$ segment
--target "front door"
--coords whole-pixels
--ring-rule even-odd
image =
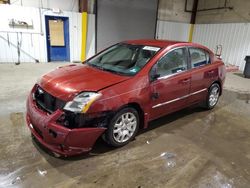
[[[179,48],[173,50],[169,52],[158,61],[154,66],[151,71],[150,75],[153,77],[153,75],[158,75],[159,79],[158,77],[155,81],[151,78],[152,81],[150,86],[151,94],[151,107],[150,120],[155,119],[161,116],[183,108],[187,105],[187,99],[190,91],[191,81],[191,75],[188,69],[188,57],[187,48]]]
[[[49,16],[45,16],[46,33],[47,49],[47,57],[49,62],[54,61],[70,61],[69,39],[69,22],[68,17]]]

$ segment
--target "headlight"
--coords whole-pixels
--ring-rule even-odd
[[[93,102],[101,96],[101,94],[100,93],[90,92],[83,92],[75,97],[72,101],[67,102],[65,106],[64,105],[64,109],[73,112],[80,112],[85,113],[89,108]]]

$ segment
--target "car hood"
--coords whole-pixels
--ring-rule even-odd
[[[38,83],[43,89],[52,95],[60,99],[65,101],[72,100],[73,97],[80,92],[85,91],[98,91],[124,81],[131,77],[116,75],[116,74],[94,68],[87,65],[67,65],[69,66],[60,67],[51,72],[48,73],[42,76]]]

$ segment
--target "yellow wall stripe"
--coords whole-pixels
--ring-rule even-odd
[[[194,24],[190,24],[189,33],[189,37],[188,41],[191,42],[192,42],[193,34],[194,28]]]
[[[81,54],[81,61],[87,60],[86,59],[86,53],[87,37],[87,12],[82,12],[82,39]]]

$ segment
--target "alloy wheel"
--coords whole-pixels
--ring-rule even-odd
[[[210,93],[209,98],[209,104],[211,107],[215,106],[218,101],[219,97],[219,88],[217,87],[213,87]]]
[[[132,113],[131,112],[127,112],[122,114],[117,118],[117,120],[115,123],[113,133],[114,140],[119,143],[123,143],[129,140],[134,134],[137,127],[137,120],[136,116]]]

